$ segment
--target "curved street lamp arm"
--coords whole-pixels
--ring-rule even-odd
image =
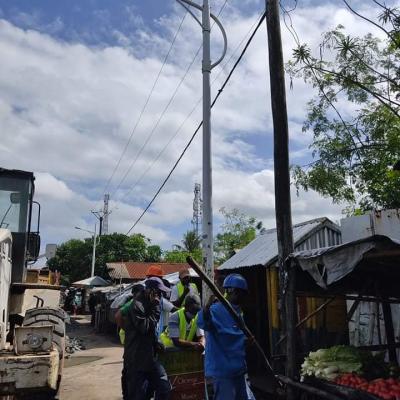
[[[213,19],[220,29],[224,40],[224,47],[223,52],[221,56],[215,63],[211,64],[211,69],[212,69],[216,66],[222,61],[226,54],[227,50],[227,38],[226,33],[221,23],[218,19],[214,14],[210,13],[210,17]]]

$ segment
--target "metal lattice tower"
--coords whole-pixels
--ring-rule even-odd
[[[196,233],[197,236],[201,235],[199,231],[202,220],[202,208],[201,189],[201,185],[197,183],[195,183],[194,191],[193,210],[193,216],[192,221],[193,229]]]
[[[109,203],[110,195],[105,193],[104,198],[103,217],[103,228],[102,230],[103,234],[107,235],[108,233],[108,217],[110,213],[109,210]]]

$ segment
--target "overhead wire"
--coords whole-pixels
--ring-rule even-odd
[[[202,48],[202,44],[198,49],[191,62],[188,66],[183,76],[179,82],[172,95],[150,132],[150,133],[141,147],[117,186],[112,193],[111,197],[113,197],[121,187],[124,182],[132,170],[137,161],[147,145],[150,141],[158,127],[160,123],[176,96],[179,90],[187,76]],[[218,18],[220,16],[227,4],[228,0],[225,0],[217,15]],[[210,29],[214,26],[215,22],[214,22]]]
[[[161,157],[171,143],[177,136],[183,128],[186,123],[197,109],[203,97],[200,97],[194,106],[185,118],[178,128],[165,145],[157,155],[140,176],[134,183],[127,193],[122,197],[126,198],[132,193],[144,178],[154,165]],[[237,45],[227,61],[225,62],[223,66],[213,80],[211,84],[212,85],[216,82],[219,77],[224,71],[227,66],[231,61],[249,34],[250,34],[254,27],[262,16],[259,16],[256,21],[252,24],[250,28],[245,35]]]
[[[136,220],[127,232],[126,235],[128,235],[133,230],[143,217],[154,202],[168,181],[191,144],[202,126],[203,121],[201,121],[194,132],[178,158],[171,169],[166,177],[150,201]],[[228,75],[211,104],[211,108],[213,107],[225,88],[243,57],[246,52],[256,33],[267,15],[264,12],[261,18],[238,58],[232,68]]]
[[[175,43],[179,33],[182,29],[183,23],[188,13],[186,11],[182,18],[178,27],[174,35],[173,39],[165,56],[163,62],[159,71],[156,77],[148,94],[145,102],[139,114],[139,116],[126,143],[122,152],[103,190],[103,194],[105,194],[114,176],[117,171],[124,156],[130,144],[138,126],[147,107],[163,70],[169,57],[173,47]]]

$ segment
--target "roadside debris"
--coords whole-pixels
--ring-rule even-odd
[[[66,337],[66,344],[65,349],[66,353],[71,354],[76,353],[74,352],[79,351],[86,350],[86,346],[84,344],[83,340],[79,338],[73,337]]]

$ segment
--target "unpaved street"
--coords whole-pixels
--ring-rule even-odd
[[[112,341],[109,335],[95,334],[89,324],[89,319],[85,316],[77,317],[74,324],[68,328],[68,336],[83,339],[86,350],[76,352],[66,359],[61,390],[61,400],[119,400],[122,398],[121,391],[120,378],[122,366],[122,359],[123,349],[116,341]]]

